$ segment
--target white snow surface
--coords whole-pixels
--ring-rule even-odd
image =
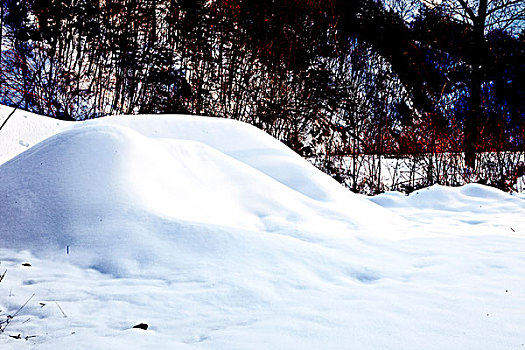
[[[0,327],[7,327],[0,335],[0,348],[77,349],[351,349],[521,349],[525,340],[525,198],[476,184],[456,188],[435,186],[407,195],[388,193],[372,198],[352,194],[274,139],[251,126],[230,120],[180,115],[111,117],[69,124],[18,110],[0,132],[0,276],[7,271],[0,283]],[[131,328],[137,323],[148,323],[148,331]],[[9,114],[10,108],[1,107],[0,122]]]

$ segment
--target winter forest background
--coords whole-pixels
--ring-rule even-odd
[[[235,119],[250,123],[271,134],[354,191],[369,194],[390,190],[408,191],[433,184],[457,185],[474,181],[492,185],[507,191],[515,189],[517,177],[524,175],[525,125],[525,2],[521,0],[354,0],[291,0],[271,1],[249,0],[98,0],[1,0],[0,103],[56,118],[81,120],[116,114],[183,113]]]

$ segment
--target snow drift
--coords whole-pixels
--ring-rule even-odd
[[[350,241],[355,233],[382,234],[382,225],[389,225],[391,238],[401,234],[394,227],[404,223],[401,219],[361,197],[350,193],[271,137],[252,127],[238,122],[198,117],[177,116],[151,117],[114,117],[82,123],[52,136],[9,161],[0,167],[0,180],[4,185],[0,190],[0,210],[6,215],[0,224],[0,237],[5,247],[29,250],[42,257],[61,256],[70,251],[68,258],[82,265],[120,275],[152,272],[148,267],[153,260],[174,267],[181,265],[180,254],[188,254],[188,246],[206,255],[206,247],[216,252],[235,244],[232,237],[218,238],[217,231],[235,235],[242,241],[251,235],[262,241],[283,240],[291,237],[304,242],[321,242],[336,236]],[[260,237],[261,233],[272,234],[274,238]],[[126,246],[116,255],[116,248]]]

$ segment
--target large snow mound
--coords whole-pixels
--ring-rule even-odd
[[[280,247],[267,247],[275,253],[289,254],[280,245],[289,238],[304,242],[327,242],[337,237],[351,241],[354,235],[384,235],[383,227],[389,224],[388,238],[399,238],[404,233],[395,227],[403,226],[403,220],[363,198],[347,191],[273,138],[248,125],[228,120],[186,116],[142,117],[112,117],[74,125],[36,145],[1,166],[0,210],[5,214],[0,224],[0,237],[5,247],[21,250],[26,249],[42,257],[59,257],[70,251],[68,259],[79,264],[121,276],[141,274],[159,275],[158,262],[163,261],[164,266],[181,267],[181,256],[201,250],[200,254],[221,254],[242,241],[250,250],[276,240]]]

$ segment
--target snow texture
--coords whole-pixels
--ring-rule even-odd
[[[525,244],[525,198],[476,184],[457,188],[434,186],[411,194],[387,193],[370,199],[349,192],[274,139],[251,126],[230,120],[187,116],[133,116],[111,117],[79,123],[67,123],[17,111],[0,132],[1,157],[0,174],[0,274],[8,270],[0,285],[0,323],[30,300],[0,335],[0,347],[52,349],[71,348],[271,349],[519,349],[525,342]],[[148,331],[131,328],[141,322],[149,325]],[[1,120],[11,111],[6,106],[0,110]]]

